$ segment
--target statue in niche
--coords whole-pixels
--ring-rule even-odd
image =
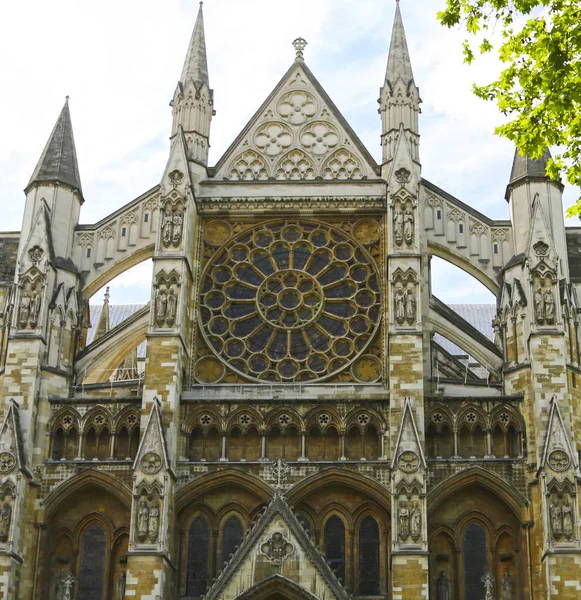
[[[120,600],[125,600],[126,584],[126,571],[123,571],[119,578],[117,585],[117,599]]]
[[[177,310],[177,297],[175,291],[173,287],[171,287],[167,296],[167,302],[166,300],[167,308],[166,316],[165,320],[168,327],[172,327],[175,323]]]
[[[437,600],[450,600],[450,583],[448,577],[444,571],[441,571],[437,581]]]
[[[552,533],[554,538],[557,539],[561,537],[563,532],[562,511],[561,507],[557,504],[551,502],[550,511],[550,517]]]
[[[27,294],[23,294],[20,301],[19,314],[18,318],[19,324],[21,329],[27,329],[30,313],[31,297]]]
[[[159,327],[163,327],[166,318],[167,306],[167,297],[166,293],[158,288],[155,294],[155,316],[156,322]]]
[[[71,573],[62,573],[57,583],[57,600],[72,600],[72,590],[75,580],[75,576]]]
[[[154,502],[151,507],[149,511],[149,521],[148,530],[149,538],[151,542],[155,542],[157,540],[159,528],[160,509],[158,503]]]
[[[512,591],[513,587],[512,578],[508,569],[506,569],[502,578],[501,583],[501,588],[502,592],[501,599],[504,600],[512,600]]]
[[[32,295],[30,303],[30,325],[32,329],[36,328],[40,311],[41,299],[39,293],[35,290]]]
[[[399,505],[398,518],[398,523],[399,537],[405,541],[409,536],[409,523],[410,515],[407,503],[406,501],[400,501]]]
[[[405,211],[403,217],[404,223],[403,234],[404,240],[407,245],[412,245],[413,241],[414,231],[414,217],[412,209],[408,206]]]
[[[163,242],[166,246],[170,245],[172,241],[173,231],[173,218],[172,214],[169,210],[165,210],[162,225],[162,232]]]
[[[546,324],[554,324],[555,318],[555,302],[553,294],[551,290],[546,290],[543,292],[544,306],[544,315]]]
[[[394,208],[393,227],[395,243],[399,246],[401,245],[404,238],[404,215],[400,204],[398,203]]]
[[[406,298],[406,316],[408,324],[412,325],[415,323],[416,315],[416,301],[415,296],[412,290],[408,288]]]
[[[12,509],[10,504],[7,501],[0,512],[0,542],[6,542],[9,537],[10,527],[12,516]]]
[[[173,217],[172,221],[173,225],[173,230],[172,241],[175,246],[179,245],[181,241],[183,229],[183,217],[182,213],[178,210],[173,213]]]
[[[395,298],[395,318],[398,323],[403,324],[405,320],[406,312],[406,292],[404,288],[400,288],[396,291]]]
[[[535,309],[536,319],[538,324],[544,324],[545,306],[544,295],[542,290],[538,289],[535,293],[534,301],[535,305]]]
[[[421,537],[421,526],[422,520],[421,511],[419,507],[417,502],[414,502],[412,508],[410,515],[410,526],[411,536],[415,542]]]
[[[573,537],[573,519],[572,508],[566,500],[562,506],[562,520],[563,526],[562,528],[564,536],[569,540]]]
[[[149,529],[149,525],[150,511],[146,501],[142,499],[139,504],[137,519],[137,536],[139,541],[143,542],[147,537]]]

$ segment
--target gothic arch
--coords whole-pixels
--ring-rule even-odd
[[[501,499],[519,519],[522,517],[522,509],[528,506],[528,501],[522,494],[503,479],[477,466],[462,471],[443,481],[430,491],[427,498],[428,502],[428,509],[429,513],[433,513],[437,507],[460,490],[471,485],[478,484]]]
[[[43,502],[45,509],[45,519],[47,520],[54,512],[60,508],[67,499],[86,487],[95,486],[103,489],[123,504],[129,510],[132,503],[131,491],[117,479],[105,473],[90,469],[85,471],[68,479],[51,490],[44,499]]]
[[[269,600],[274,597],[286,600],[317,600],[317,598],[306,589],[289,579],[279,574],[275,574],[270,576],[255,584],[234,599],[237,600]]]

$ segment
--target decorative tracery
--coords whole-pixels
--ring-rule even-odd
[[[203,383],[219,383],[228,367],[249,380],[283,382],[319,381],[350,367],[354,380],[367,383],[377,381],[381,374],[380,360],[367,350],[378,328],[380,319],[380,293],[376,263],[365,248],[344,232],[329,225],[313,221],[279,220],[246,229],[232,238],[213,255],[202,276],[200,319],[202,334],[215,355],[202,357],[196,364],[195,375]]]

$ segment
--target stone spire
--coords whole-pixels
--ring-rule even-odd
[[[94,340],[96,340],[100,338],[107,333],[110,329],[110,313],[109,306],[110,294],[110,290],[107,286],[104,297],[103,306],[100,314],[95,333]]]
[[[213,105],[213,92],[210,88],[207,61],[202,3],[201,1],[180,79],[171,104],[173,111],[172,140],[178,134],[179,126],[183,129],[188,151],[188,159],[202,164],[207,165],[211,119],[214,114]]]
[[[190,43],[184,64],[180,80],[183,85],[189,80],[202,84],[206,84],[209,88],[209,81],[205,39],[202,3],[201,1]]]
[[[421,100],[419,96],[419,90],[415,84],[399,2],[397,1],[384,84],[380,91],[380,112],[382,119],[382,136],[383,158],[384,163],[390,162],[394,156],[400,127],[403,127],[413,160],[419,162],[419,118]]]
[[[26,189],[27,192],[31,185],[43,182],[49,182],[65,184],[76,190],[80,194],[82,202],[82,190],[69,108],[69,97],[67,96],[66,101]]]

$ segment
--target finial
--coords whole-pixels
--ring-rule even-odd
[[[67,94],[66,96],[66,101],[67,105],[69,101],[69,97]]]
[[[104,303],[108,304],[109,303],[110,295],[110,290],[109,285],[106,289],[104,297]]]
[[[308,43],[304,38],[300,37],[295,39],[292,43],[295,49],[296,53],[296,61],[300,61],[304,60],[304,50]]]

